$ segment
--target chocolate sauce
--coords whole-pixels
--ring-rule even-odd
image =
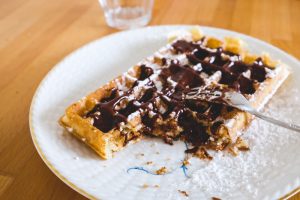
[[[184,40],[179,40],[177,41],[172,45],[176,52],[179,53],[184,53],[193,51],[193,50],[198,48],[199,46],[198,44],[190,42],[188,42]]]
[[[121,122],[127,122],[128,115],[139,110],[144,127],[142,130],[143,134],[150,134],[156,128],[158,119],[166,120],[172,118],[178,121],[178,125],[183,129],[181,136],[195,147],[203,145],[207,143],[210,135],[206,124],[211,123],[211,134],[215,134],[224,121],[215,121],[222,111],[230,112],[233,108],[219,104],[207,102],[196,101],[185,99],[185,96],[192,88],[204,85],[205,81],[201,78],[200,73],[205,73],[211,75],[217,71],[221,72],[220,84],[224,84],[243,94],[252,94],[256,91],[254,86],[255,82],[263,82],[266,78],[266,66],[261,59],[257,59],[253,64],[247,64],[241,61],[240,56],[226,51],[221,48],[213,50],[203,47],[200,43],[188,42],[180,39],[171,45],[176,53],[185,53],[190,64],[181,65],[179,61],[175,60],[168,62],[166,58],[162,59],[162,68],[156,72],[151,67],[144,65],[139,66],[139,75],[130,89],[121,93],[116,89],[112,90],[111,94],[107,97],[103,99],[90,111],[85,116],[93,119],[93,125],[102,131],[107,132],[120,125]],[[159,80],[162,86],[157,88],[154,81],[151,78],[155,72]],[[135,96],[136,89],[144,88],[138,98]],[[235,56],[235,62],[221,55],[226,55],[230,57]],[[169,128],[167,124],[166,127],[159,127],[167,132]],[[201,65],[200,70],[192,67],[194,65]],[[245,75],[246,71],[250,71],[250,78]],[[169,83],[168,79],[176,83],[176,85]],[[162,110],[160,106],[164,106]],[[196,116],[193,112],[197,112]]]
[[[204,82],[197,72],[188,65],[180,66],[182,65],[176,64],[171,64],[169,68],[170,72],[170,76],[173,81],[177,82],[177,84],[181,87],[189,86],[190,87],[196,87],[204,84]]]
[[[111,96],[107,98],[94,107],[91,111],[87,113],[86,117],[92,117],[94,122],[93,125],[101,130],[101,131],[106,132],[110,131],[112,129],[121,122],[127,121],[126,120],[126,116],[125,116],[118,112],[115,112],[114,108],[117,103],[124,98],[124,97],[117,95],[115,91],[112,91]]]
[[[218,121],[214,122],[210,128],[212,134],[215,135],[216,134],[223,123],[222,121]]]
[[[144,65],[141,65],[140,68],[140,73],[139,80],[143,80],[147,78],[153,74],[153,69]]]
[[[179,124],[183,129],[183,133],[182,133],[186,141],[190,142],[193,146],[200,146],[206,143],[209,138],[209,135],[205,126],[205,125],[202,124],[197,122],[197,119],[195,119],[190,111],[185,111],[180,115],[178,120]]]
[[[201,64],[203,71],[210,75],[217,71],[221,71],[222,77],[220,83],[225,84],[235,89],[243,94],[252,94],[255,92],[254,85],[254,81],[263,82],[266,78],[266,67],[263,63],[260,57],[252,64],[247,64],[241,61],[239,56],[222,50],[222,48],[219,48],[215,51],[209,51],[208,49],[198,46],[193,53],[187,54],[187,57],[190,62],[195,65],[197,64]],[[229,56],[236,56],[240,59],[237,61],[233,61],[227,60],[222,58],[222,54]],[[245,77],[244,72],[248,71],[248,70],[252,73],[250,78]],[[206,61],[207,58],[209,58],[209,62]]]

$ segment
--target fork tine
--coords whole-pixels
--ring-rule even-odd
[[[190,92],[186,94],[188,95],[194,95],[199,93],[195,91],[194,92]]]
[[[199,91],[200,87],[194,87],[196,88],[192,88],[191,91]]]

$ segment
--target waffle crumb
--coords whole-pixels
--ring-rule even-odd
[[[183,165],[190,165],[190,163],[186,158],[183,162]]]
[[[213,197],[210,199],[215,200],[221,200],[221,199],[217,197]]]
[[[236,146],[238,150],[242,151],[246,151],[250,150],[249,145],[244,141],[246,140],[244,140],[239,137],[236,142]]]
[[[230,146],[229,148],[228,146],[228,151],[231,155],[236,156],[238,155],[238,150],[236,146]]]
[[[155,188],[159,188],[160,186],[156,184],[157,185],[154,185]]]
[[[190,195],[185,191],[179,190],[177,191],[187,197]]]
[[[156,154],[161,154],[158,152],[156,152]]]
[[[249,146],[246,141],[242,139],[239,137],[238,139],[237,137],[236,143],[232,145],[228,148],[229,154],[230,152],[233,156],[237,156],[239,153],[239,151],[248,151],[250,150]]]
[[[202,147],[200,148],[199,148],[195,154],[195,156],[196,156],[201,159],[205,159],[212,160],[213,159],[212,156],[210,156],[206,150]]]
[[[146,161],[146,165],[152,165],[154,163],[152,161],[148,161],[147,163]]]
[[[149,187],[149,185],[148,184],[144,184],[143,183],[142,188],[146,188],[145,189]]]
[[[168,173],[167,172],[167,168],[166,167],[162,167],[156,171],[156,174],[161,175]]]

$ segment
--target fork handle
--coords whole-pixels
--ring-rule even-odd
[[[296,131],[300,133],[300,126],[290,123],[287,123],[273,118],[265,115],[253,109],[248,109],[247,111],[252,114],[259,118],[274,124],[277,125],[278,125],[285,128]]]

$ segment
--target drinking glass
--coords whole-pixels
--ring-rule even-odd
[[[99,0],[102,8],[103,8],[106,21],[108,25],[114,28],[121,29],[129,29],[144,26],[150,21],[151,17],[153,4],[153,0]]]

